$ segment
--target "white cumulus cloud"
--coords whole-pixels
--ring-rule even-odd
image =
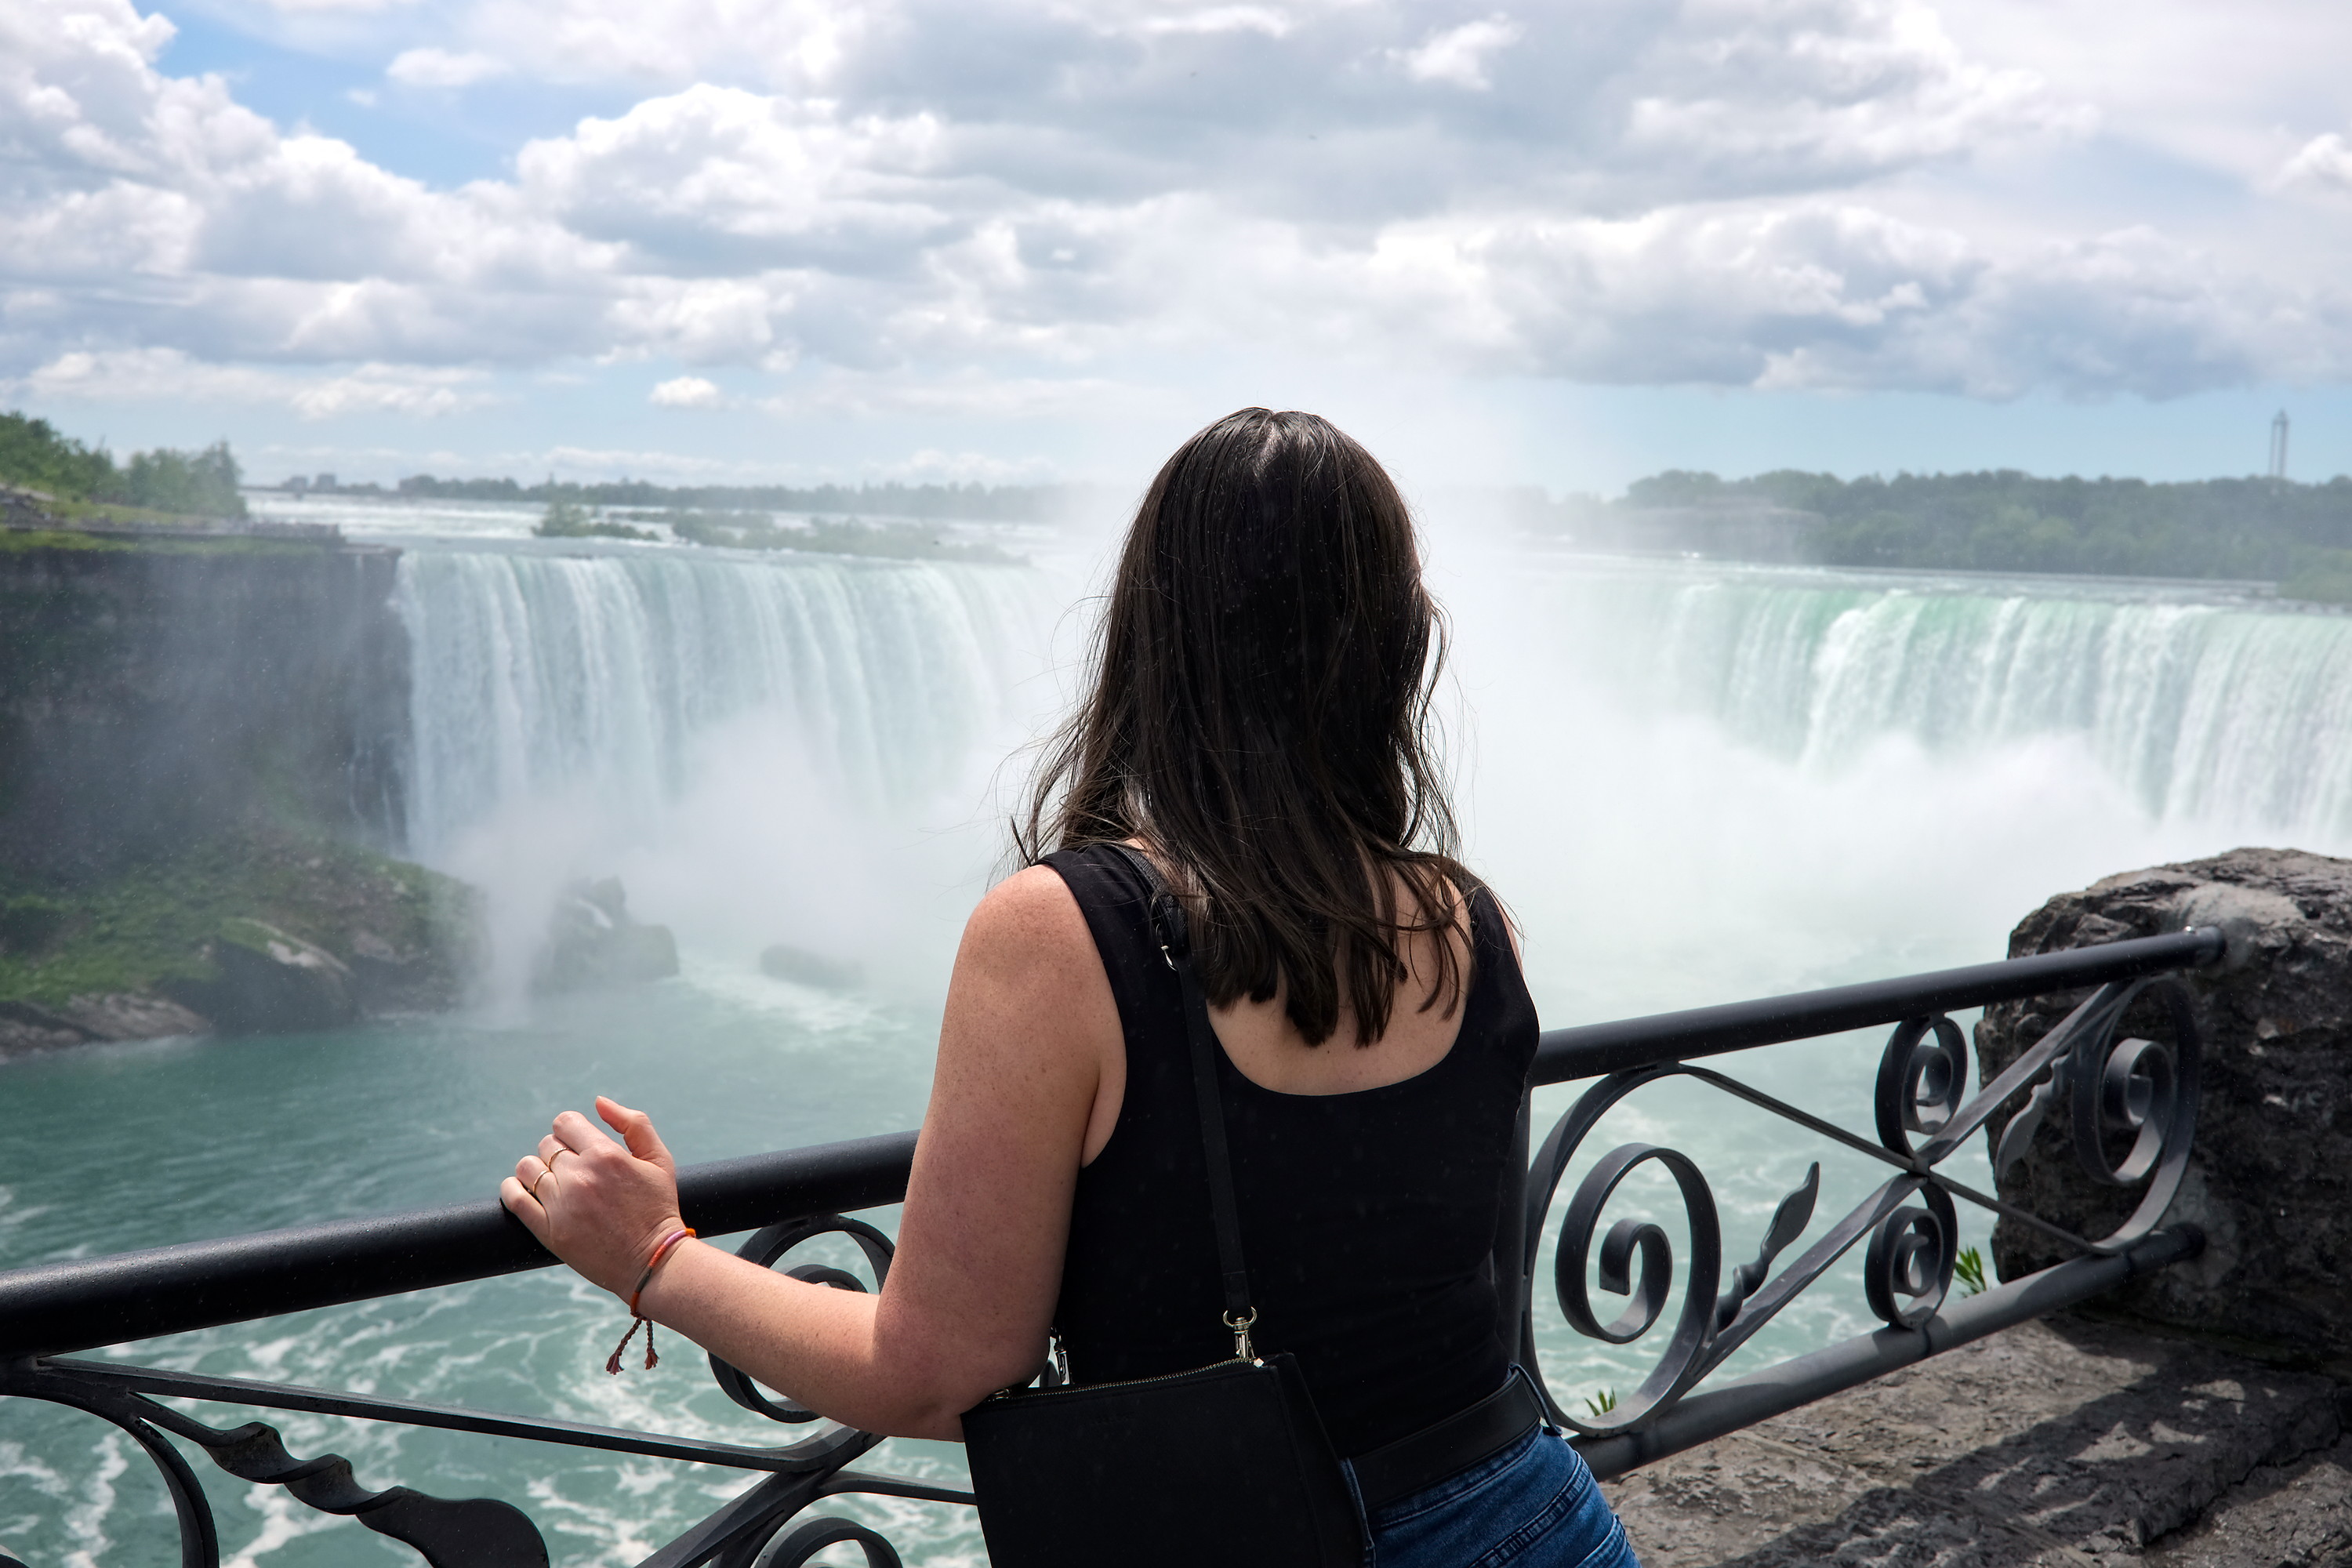
[[[394,57],[384,73],[390,80],[406,86],[434,89],[459,89],[508,73],[509,67],[504,62],[486,54],[476,52],[455,52],[430,47],[410,48]]]
[[[15,381],[15,389],[47,400],[223,403],[283,406],[308,420],[361,412],[384,412],[430,417],[481,406],[491,400],[480,373],[464,369],[366,363],[342,374],[321,374],[204,363],[172,348],[65,353]]]
[[[666,380],[655,385],[650,394],[650,400],[656,406],[694,410],[717,408],[722,405],[725,399],[720,388],[707,378],[687,375]]]
[[[1488,57],[1518,42],[1526,35],[1523,26],[1499,12],[1488,17],[1434,33],[1412,48],[1390,51],[1390,56],[1402,65],[1408,76],[1417,81],[1444,83],[1471,90],[1485,91],[1492,86],[1487,75]]]
[[[2280,171],[2279,183],[2289,185],[2303,184],[2341,191],[2352,191],[2352,145],[2339,133],[2328,132],[2311,139],[2292,156]]]
[[[134,397],[142,385],[283,405],[310,416],[465,408],[488,374],[663,363],[683,370],[650,394],[662,407],[716,406],[715,366],[796,375],[770,403],[852,415],[1051,417],[1118,405],[1120,366],[1163,354],[1280,353],[1328,362],[1610,382],[2167,395],[2267,377],[2352,374],[2352,305],[2332,279],[2300,287],[2155,225],[1990,221],[1986,205],[1939,205],[1934,182],[1978,159],[2084,144],[2097,116],[2026,72],[1970,57],[1923,0],[1630,0],[1483,14],[1433,0],[450,0],[440,42],[386,37],[387,79],[408,88],[461,88],[503,68],[544,83],[637,81],[617,108],[517,145],[495,175],[453,185],[395,171],[347,142],[254,113],[226,79],[167,69],[171,24],[122,0],[0,0],[0,377],[53,396]],[[2352,148],[2330,133],[2294,153],[2281,184],[2352,185]]]

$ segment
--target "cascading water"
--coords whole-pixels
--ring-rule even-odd
[[[411,549],[403,558],[396,599],[411,641],[410,850],[485,888],[490,896],[494,994],[516,999],[556,889],[572,878],[621,873],[643,917],[670,924],[706,952],[735,955],[778,939],[824,947],[846,962],[892,922],[881,883],[907,870],[891,847],[924,836],[933,879],[962,879],[993,853],[967,830],[989,768],[1032,727],[1014,698],[1044,660],[1045,628],[1062,597],[1036,568],[811,556],[748,556],[625,547],[562,554],[522,544],[502,550]],[[890,945],[901,974],[944,958],[942,931]]]
[[[591,790],[617,815],[650,820],[687,785],[693,742],[724,721],[755,711],[787,728],[810,764],[850,792],[903,805],[938,788],[1006,716],[1005,695],[1037,619],[1034,574],[1009,568],[799,557],[775,563],[632,552],[591,556],[412,550],[402,562],[397,600],[412,642],[411,847],[426,858],[445,853],[467,830],[513,800]]]
[[[2102,770],[2156,818],[2221,821],[2322,845],[2352,839],[2352,616],[2216,594],[2203,597],[2152,585],[1914,579],[1878,581],[1855,575],[1637,566],[1565,572],[1555,580],[1570,648],[1625,705],[1706,715],[1740,742],[1826,776],[1837,773],[1889,736],[1908,736],[1937,755],[1956,756],[2048,736],[2077,736]]]

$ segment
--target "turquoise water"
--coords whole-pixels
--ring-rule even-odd
[[[509,976],[524,969],[534,901],[565,876],[620,871],[640,915],[676,926],[687,957],[679,978],[624,994],[531,1001],[506,984],[472,1014],[316,1037],[92,1047],[0,1065],[0,1268],[482,1196],[559,1110],[605,1091],[652,1110],[680,1159],[691,1162],[915,1125],[954,933],[1001,854],[1002,756],[1060,700],[1081,570],[687,562],[651,550],[557,555],[508,547],[417,552],[403,587],[415,626],[462,629],[422,640],[417,729],[435,858],[490,889]],[[2273,835],[2340,848],[2330,809],[2350,621],[2148,586],[1918,580],[1474,557],[1440,557],[1459,643],[1446,704],[1472,851],[1522,920],[1530,982],[1550,1026],[1982,960],[2042,897],[2109,872]],[[623,1320],[613,1302],[550,1271],[126,1347],[138,1362],[757,1443],[781,1435],[726,1402],[680,1345],[651,1373],[602,1372]],[[747,1482],[730,1472],[321,1417],[268,1415],[296,1454],[344,1453],[365,1484],[507,1498],[532,1514],[563,1564],[634,1563]],[[13,1400],[0,1405],[0,1547],[37,1565],[166,1563],[175,1532],[145,1458],[99,1422]],[[1707,1170],[1737,1263],[1811,1159],[1826,1165],[1817,1232],[1880,1174],[1713,1092],[1685,1085],[1651,1090],[1612,1114],[1588,1153],[1633,1137],[1683,1147]],[[205,1467],[230,1563],[274,1568],[415,1559],[402,1547]],[[1781,1047],[1717,1063],[1850,1127],[1866,1130],[1876,1036]],[[1638,1384],[1645,1357],[1573,1337],[1552,1305],[1546,1257],[1537,1296],[1545,1366],[1566,1400]],[[914,1563],[980,1562],[969,1514],[936,1505],[846,1500],[832,1506],[884,1525]],[[1737,1371],[1867,1327],[1851,1266],[1742,1352]],[[862,988],[825,994],[760,976],[751,955],[781,939],[861,963]],[[954,1478],[952,1447],[892,1442],[865,1467]],[[1652,1209],[1682,1247],[1675,1205],[1637,1182],[1612,1215]],[[2225,736],[2230,765],[2182,770],[2190,733]],[[1540,1094],[1538,1136],[1573,1090]],[[2096,681],[2066,673],[2096,654]]]

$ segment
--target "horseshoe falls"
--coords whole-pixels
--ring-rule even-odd
[[[688,783],[694,745],[719,724],[757,712],[783,727],[812,766],[853,790],[903,804],[940,785],[1003,712],[1001,699],[1036,599],[1014,569],[815,559],[782,565],[656,555],[411,552],[402,561],[398,601],[411,640],[414,731],[411,845],[427,856],[445,849],[481,819],[516,798],[593,788],[624,813],[654,814]]]
[[[709,946],[744,951],[782,937],[824,949],[873,937],[861,922],[882,917],[870,884],[906,871],[877,861],[915,832],[933,838],[970,826],[996,763],[1034,728],[1014,701],[1023,679],[1045,662],[1040,644],[1059,601],[1039,571],[1003,566],[620,549],[591,553],[411,550],[402,559],[396,601],[411,643],[410,851],[489,890],[498,962],[509,995],[538,921],[562,880],[618,871],[641,910]]]
[[[1955,756],[2045,737],[2069,736],[2144,809],[2158,818],[2223,820],[2265,828],[2293,840],[2341,841],[2352,829],[2352,618],[2252,598],[2198,601],[2149,587],[2034,583],[1788,581],[1797,575],[1727,573],[1691,581],[1664,574],[1586,579],[1566,610],[1601,641],[1604,671],[1625,700],[1709,716],[1738,740],[1828,775],[1892,736],[1908,737],[1933,752]]]
[[[902,1130],[920,1121],[955,935],[1003,857],[1003,812],[1024,774],[1014,753],[1067,700],[1080,596],[1100,566],[1074,545],[1027,568],[500,539],[422,540],[389,527],[409,648],[408,850],[486,889],[499,970],[481,1008],[321,1035],[94,1046],[0,1063],[0,1103],[38,1136],[0,1142],[0,1262],[8,1266],[486,1197],[556,1112],[604,1092],[651,1111],[681,1162]],[[1471,858],[1520,921],[1530,984],[1547,1025],[1590,1021],[1983,960],[2042,898],[2108,874],[2254,842],[2352,850],[2352,619],[2220,586],[1826,572],[1586,559],[1486,548],[1433,526],[1433,584],[1452,615],[1454,653],[1439,699]],[[125,1347],[136,1362],[767,1446],[796,1436],[728,1404],[692,1353],[615,1379],[602,1365],[622,1326],[611,1299],[550,1271]],[[741,1474],[309,1415],[212,1410],[221,1425],[268,1418],[297,1456],[342,1453],[366,1485],[509,1499],[533,1515],[566,1568],[626,1568],[743,1488]],[[0,1549],[31,1563],[170,1562],[169,1507],[144,1458],[100,1422],[48,1408],[0,1411]],[[1876,1184],[1877,1172],[1706,1091],[1666,1083],[1612,1110],[1589,1151],[1636,1138],[1685,1150],[1704,1168],[1737,1261],[1813,1159],[1824,1165],[1817,1232]],[[525,961],[566,880],[620,876],[635,916],[676,930],[682,973],[645,987],[533,997]],[[254,1568],[415,1561],[402,1547],[205,1468],[228,1563]],[[1715,1066],[1851,1127],[1866,1128],[1881,1032],[1720,1058]],[[1538,1349],[1563,1399],[1632,1392],[1656,1352],[1578,1339],[1555,1307],[1538,1264]],[[929,1504],[846,1498],[826,1507],[874,1523],[926,1568],[984,1561],[969,1513]],[[1733,1363],[1738,1372],[1863,1330],[1859,1286],[1810,1291]],[[755,954],[778,941],[856,964],[863,981],[829,989],[763,975]],[[895,1439],[861,1467],[955,1481],[960,1450]],[[1649,1214],[1688,1258],[1678,1202],[1636,1175],[1612,1213]],[[1573,1095],[1538,1097],[1546,1125]]]

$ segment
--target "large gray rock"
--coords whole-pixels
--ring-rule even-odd
[[[677,974],[678,967],[675,938],[667,927],[639,923],[627,911],[625,892],[617,878],[574,884],[566,889],[551,917],[548,946],[542,953],[534,976],[538,990],[562,992],[642,983]]]
[[[91,1037],[70,1019],[48,1008],[23,1001],[0,999],[0,1060],[15,1055],[84,1043]]]
[[[208,949],[215,976],[208,980],[166,983],[171,999],[209,1020],[219,1033],[233,1035],[305,1032],[342,1027],[358,1020],[358,994],[351,971],[331,952],[266,922],[247,919],[225,921]]]
[[[2204,1257],[2132,1283],[2101,1303],[2102,1310],[2220,1336],[2270,1353],[2335,1360],[2352,1358],[2352,862],[2294,851],[2242,848],[2210,859],[2110,877],[2080,892],[2054,897],[2012,932],[2011,955],[2019,956],[2206,925],[2221,925],[2231,938],[2226,963],[2186,978],[2204,1035],[2203,1107],[2187,1177],[2167,1219],[2197,1223],[2209,1237]],[[2082,1235],[2105,1235],[2128,1209],[2135,1194],[2092,1184],[2071,1153],[2071,1119],[2056,1114],[2046,1121],[2028,1158],[2000,1175],[2000,1195]],[[2083,994],[1990,1007],[1976,1032],[1979,1068],[1987,1081],[2047,1032]],[[2004,1279],[2040,1268],[2070,1254],[2040,1233],[2004,1219],[1993,1233],[1994,1261]],[[2120,1033],[2165,1037],[2154,1008],[2127,1015]],[[1995,1148],[2007,1120],[2000,1116],[1989,1128]]]
[[[210,1023],[186,1007],[161,996],[141,993],[74,995],[63,1007],[47,1007],[23,1000],[0,1000],[0,1058],[29,1051],[100,1041],[135,1040],[209,1033]]]
[[[208,1020],[164,997],[143,993],[113,993],[72,996],[62,1010],[65,1016],[94,1040],[138,1040],[208,1033]]]
[[[351,933],[345,963],[352,973],[361,1012],[368,1016],[447,1011],[464,1003],[478,963],[471,946],[403,945],[362,928]]]

